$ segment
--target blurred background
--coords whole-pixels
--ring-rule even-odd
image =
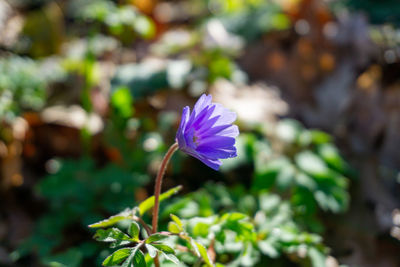
[[[187,105],[192,106],[202,93],[211,93],[214,100],[237,112],[241,134],[237,142],[239,157],[225,161],[221,172],[215,172],[196,160],[181,153],[175,153],[163,189],[182,184],[184,189],[175,199],[171,209],[182,217],[208,216],[222,208],[250,213],[258,207],[252,195],[262,191],[274,195],[264,202],[277,208],[266,217],[270,230],[282,227],[281,235],[260,249],[257,257],[249,257],[241,266],[328,266],[400,266],[400,29],[400,6],[396,0],[84,0],[0,0],[0,266],[99,266],[111,250],[92,239],[93,232],[87,225],[130,207],[151,195],[156,171],[163,155],[174,140],[182,108]],[[320,238],[313,241],[319,249],[310,254],[304,250],[303,230]],[[292,236],[284,235],[283,225],[290,226]]]

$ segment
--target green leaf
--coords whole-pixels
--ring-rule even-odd
[[[134,221],[133,220],[129,228],[129,233],[131,236],[133,240],[138,241],[139,241],[139,236],[140,228],[138,224]]]
[[[128,244],[133,241],[130,237],[121,231],[117,228],[112,228],[108,229],[98,229],[94,237],[97,241],[105,242],[109,242],[113,243],[111,247],[115,247],[120,245],[124,245]]]
[[[103,265],[106,266],[114,266],[119,264],[128,257],[131,253],[133,249],[131,248],[123,248],[116,251],[105,259],[103,262]]]
[[[154,246],[149,244],[145,244],[146,247],[149,254],[151,258],[155,258],[157,255],[157,250]]]
[[[151,196],[151,197],[143,201],[139,206],[139,214],[142,215],[147,211],[151,209],[154,205],[155,200],[154,196]],[[164,200],[169,198],[180,191],[182,188],[182,186],[177,186],[160,195],[159,200],[161,202]]]
[[[108,227],[113,225],[117,223],[122,220],[131,219],[132,217],[132,211],[128,209],[116,215],[109,217],[109,218],[98,222],[90,225],[88,226],[91,228]]]
[[[153,246],[159,250],[165,253],[170,254],[175,254],[175,253],[174,249],[167,245],[163,244],[161,244],[153,243],[152,246]]]
[[[207,236],[209,232],[210,225],[206,223],[202,222],[198,222],[193,228],[192,231],[194,236],[196,236],[207,237]]]
[[[334,145],[330,144],[323,144],[318,147],[318,152],[319,154],[326,163],[332,168],[342,173],[346,171],[348,167],[345,162],[340,155],[339,151],[338,150]]]
[[[324,162],[315,154],[310,151],[305,151],[298,154],[295,159],[296,163],[299,167],[301,169],[308,174],[313,176],[320,177],[324,177],[329,174],[329,170]]]
[[[291,161],[287,158],[282,156],[278,158],[268,160],[256,160],[256,167],[252,186],[255,190],[259,191],[261,189],[267,189],[273,186],[279,174],[282,170],[292,166]]]
[[[127,259],[124,262],[121,266],[122,267],[131,267],[131,265],[132,261],[136,262],[135,258],[138,250],[139,252],[140,250],[140,248],[142,244],[141,242],[140,244],[136,245],[137,246],[133,248],[131,253]],[[136,265],[134,264],[135,267],[139,266],[143,266],[146,267],[145,261],[144,261],[144,265]],[[144,260],[144,257],[142,252],[143,260]],[[138,257],[140,257],[139,255]]]
[[[168,231],[172,233],[177,234],[181,232],[181,231],[178,225],[174,222],[169,222],[168,225]]]
[[[181,231],[183,231],[183,224],[179,217],[175,216],[177,215],[171,214],[170,215],[171,219],[176,223],[180,230]]]
[[[153,243],[151,244],[146,244],[146,247],[148,251],[151,258],[155,258],[157,254],[157,251],[160,251],[166,258],[167,259],[175,263],[175,264],[179,264],[179,260],[174,256],[175,252],[172,248],[164,244]]]
[[[279,122],[276,128],[276,133],[279,138],[288,143],[295,143],[297,140],[303,128],[301,124],[298,121],[290,119],[284,119]]]
[[[143,252],[139,249],[137,249],[134,255],[133,262],[133,266],[136,267],[144,267],[148,266],[146,264],[145,258]]]
[[[312,138],[312,140],[314,144],[321,144],[331,142],[332,140],[331,135],[330,137],[327,133],[320,131],[316,130],[312,130],[310,131]]]
[[[211,266],[213,267],[214,265],[211,260],[209,256],[205,247],[201,244],[194,240],[193,241],[200,255],[204,261],[207,265],[207,266]]]
[[[165,239],[169,237],[170,236],[162,234],[158,233],[155,233],[157,234],[153,234],[146,239],[146,242],[147,244],[159,241]]]
[[[294,179],[294,177],[296,173],[295,167],[291,164],[288,164],[288,166],[280,170],[280,171],[277,176],[276,181],[277,187],[282,190],[286,190],[287,189],[291,186]]]
[[[147,39],[152,38],[155,34],[155,25],[153,21],[147,17],[145,16],[139,16],[139,17],[135,19],[134,28],[136,31],[137,32],[143,37]]]
[[[162,253],[168,261],[169,260],[173,262],[173,263],[177,265],[179,264],[179,260],[175,255],[162,252]]]
[[[281,200],[279,196],[274,194],[262,193],[259,196],[260,209],[263,211],[267,212],[267,213],[272,211],[275,209],[277,209],[281,202]]]
[[[111,97],[111,104],[121,117],[126,118],[130,118],[133,114],[133,107],[132,103],[133,103],[132,97],[128,88],[123,86],[121,86],[114,90]]]
[[[222,216],[221,221],[228,220],[226,221],[232,222],[242,220],[247,218],[248,216],[242,213],[234,212],[232,213],[227,213]]]
[[[279,252],[271,243],[266,240],[262,240],[257,243],[260,250],[263,254],[268,256],[272,258],[276,258],[278,257],[280,253]]]
[[[302,172],[296,173],[295,180],[298,185],[308,189],[308,190],[312,191],[316,190],[317,186],[317,184],[314,179],[313,179],[308,175]]]
[[[326,265],[326,258],[324,254],[320,251],[317,249],[313,247],[309,248],[308,252],[309,258],[310,256],[311,262],[313,267],[325,267]]]

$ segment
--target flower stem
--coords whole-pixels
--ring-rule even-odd
[[[155,183],[155,190],[154,195],[155,199],[153,211],[152,222],[152,233],[156,233],[157,231],[158,224],[159,202],[159,198],[161,191],[162,183],[162,179],[165,173],[165,171],[169,161],[173,154],[178,148],[178,143],[174,143],[169,149],[163,159],[160,167],[158,171]]]

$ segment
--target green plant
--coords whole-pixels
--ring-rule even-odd
[[[132,5],[127,5],[117,6],[114,2],[105,0],[99,1],[86,1],[82,3],[82,1],[77,1],[71,8],[71,10],[76,10],[76,17],[84,21],[100,23],[106,26],[111,34],[124,38],[132,32],[143,38],[152,38],[155,33],[155,26],[153,21],[148,17],[140,13]]]
[[[43,264],[49,264],[53,262],[63,263],[63,259],[72,253],[79,254],[74,259],[75,264],[69,263],[68,266],[81,266],[85,260],[94,259],[102,251],[102,247],[85,242],[87,236],[86,225],[107,214],[113,214],[124,208],[133,204],[135,200],[134,191],[146,183],[148,179],[143,173],[133,172],[120,166],[112,164],[99,168],[89,157],[78,160],[69,160],[58,162],[60,166],[57,172],[46,177],[37,185],[37,192],[50,202],[47,212],[37,222],[33,233],[29,239],[22,245],[14,256],[21,257],[33,251],[39,256]],[[58,254],[53,251],[60,251]]]
[[[322,226],[315,217],[318,207],[325,211],[337,213],[346,211],[349,200],[348,188],[349,178],[352,174],[348,165],[339,154],[338,150],[333,144],[330,136],[321,131],[304,129],[301,124],[293,120],[281,120],[272,131],[267,132],[268,141],[257,140],[254,146],[255,155],[255,169],[252,187],[255,191],[266,189],[278,192],[288,198],[296,208],[295,210],[299,220],[313,230],[319,232]]]
[[[32,110],[36,111],[42,108],[45,104],[47,93],[49,83],[62,79],[64,75],[63,71],[59,65],[44,61],[35,61],[27,57],[21,57],[14,55],[0,59],[0,122],[2,121],[11,122],[16,116],[20,115],[23,111]],[[52,71],[48,71],[51,67]]]

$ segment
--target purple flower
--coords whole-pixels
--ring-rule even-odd
[[[235,144],[235,139],[239,133],[238,127],[232,124],[236,119],[236,113],[232,112],[225,108],[220,104],[216,103],[212,103],[212,96],[203,94],[196,103],[191,114],[188,106],[184,107],[180,124],[176,137],[180,149],[186,153],[200,160],[205,164],[217,171],[222,163],[220,159],[232,158],[237,156]]]

